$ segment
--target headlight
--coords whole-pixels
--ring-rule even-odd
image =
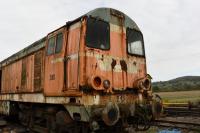
[[[105,89],[109,89],[110,87],[110,81],[108,80],[104,80],[103,82],[103,86]]]
[[[95,87],[100,87],[102,82],[100,76],[99,78],[98,76],[94,78],[93,82]]]

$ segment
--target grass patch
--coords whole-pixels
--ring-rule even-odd
[[[162,98],[164,102],[175,103],[186,103],[190,101],[191,102],[200,102],[200,92],[199,90],[195,90],[193,91],[186,91],[170,92],[156,92],[156,94],[160,95]]]

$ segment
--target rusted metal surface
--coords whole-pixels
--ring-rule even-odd
[[[34,58],[34,90],[37,91],[42,91],[43,85],[44,79],[43,81],[44,77],[44,52],[42,51],[38,51],[40,52],[35,53]]]
[[[14,63],[10,64],[7,66],[2,68],[2,88],[1,92],[4,93],[16,93],[40,91],[43,86],[43,68],[44,64],[43,61],[43,57],[41,54],[40,61],[42,62],[39,62],[37,55],[38,54],[32,54]],[[40,65],[39,69],[37,65],[38,62]],[[38,51],[38,53],[42,53],[42,51]],[[37,59],[37,63],[35,63],[35,59]],[[39,73],[40,77],[36,77]],[[39,85],[40,86],[35,86],[35,85]],[[39,84],[38,82],[39,79]]]
[[[79,69],[78,62],[78,58],[75,56],[78,55],[79,49],[81,29],[81,24],[82,23],[78,22],[69,27],[68,36],[67,49],[66,56],[68,57],[67,64],[67,68],[64,69],[67,69],[67,86],[66,86],[68,91],[77,91],[78,87],[79,87],[78,82],[78,67]]]
[[[76,99],[72,101],[76,101],[74,103],[87,106],[90,105],[103,105],[108,102],[114,102],[118,104],[132,104],[139,100],[137,95],[127,94],[123,94],[104,96],[100,96],[99,94],[93,95],[85,95],[81,97],[67,97],[63,96],[57,97],[45,96],[41,93],[34,93],[32,94],[2,94],[0,97],[0,101],[4,101],[8,100],[13,101],[30,102],[39,103],[56,103],[65,104],[70,103],[70,99]]]
[[[1,92],[4,93],[13,93],[19,91],[19,90],[21,87],[21,75],[22,61],[20,60],[21,61],[17,61],[16,63],[8,65],[7,67],[3,67],[2,70],[2,87]]]
[[[65,28],[54,32],[55,35],[60,32],[62,31],[64,34],[65,39],[64,37],[63,45],[61,53],[57,54],[50,55],[46,57],[45,68],[45,83],[44,92],[46,96],[51,96],[66,95],[75,93],[78,94],[78,92],[76,92],[78,88],[78,54],[80,39],[81,22],[77,22],[66,29]],[[52,37],[52,34],[48,35]]]
[[[51,96],[47,97],[42,94],[44,93],[25,93],[23,94],[1,94],[0,98],[0,102],[7,101],[11,101],[26,102],[39,103],[58,104],[67,104],[71,103],[72,100],[70,99],[75,99],[72,101],[76,101],[72,103],[75,104],[83,104],[82,101],[81,97],[69,97],[63,96],[55,97]]]
[[[34,68],[34,55],[31,55],[23,59],[22,60],[22,65],[21,80],[21,87],[18,92],[31,92],[35,91],[33,89],[33,83],[34,79],[33,81],[34,77],[33,78],[34,74],[33,75]]]
[[[127,55],[127,50],[126,52],[127,47],[126,43],[125,34],[121,29],[125,27],[116,26],[112,26],[114,24],[111,24],[111,32],[110,35],[111,47],[109,51],[102,51],[97,49],[93,49],[85,47],[85,48],[81,50],[80,56],[85,56],[82,58],[80,57],[80,85],[84,85],[88,84],[91,85],[93,84],[91,80],[89,79],[92,77],[100,77],[102,81],[106,79],[110,81],[111,81],[111,85],[114,90],[123,90],[127,88],[133,88],[133,84],[139,79],[144,78],[146,75],[146,62],[144,57],[139,57],[131,56]],[[95,88],[93,85],[92,87],[98,90],[100,89],[99,87]],[[86,45],[84,44],[80,44],[85,46]],[[101,89],[103,89],[102,87],[101,85]],[[86,69],[81,69],[84,68]]]
[[[84,95],[82,98],[82,103],[84,103],[84,105],[105,105],[105,103],[109,102],[113,102],[119,104],[132,104],[139,100],[138,96],[137,95],[129,94],[120,94],[110,95],[106,95],[102,96],[98,94],[93,94],[95,95]]]
[[[47,55],[48,40],[46,43],[47,46],[46,47],[45,54],[46,52],[45,60],[45,64],[44,87],[44,94],[47,95],[55,95],[53,96],[60,95],[62,93],[64,81],[63,80],[64,67],[63,69],[64,53],[65,49],[63,46],[61,52],[56,54]],[[53,37],[56,38],[57,33],[64,33],[62,34],[67,35],[63,32],[65,32],[64,28],[62,28],[48,35],[48,39],[49,38]],[[64,37],[63,40],[63,44],[66,43],[66,39]],[[55,49],[54,50],[55,52]]]

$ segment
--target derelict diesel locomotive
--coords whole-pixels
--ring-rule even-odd
[[[0,64],[0,113],[18,117],[20,122],[39,132],[85,132],[111,129],[113,131],[120,131],[132,124],[140,125],[145,124],[154,116],[155,112],[153,105],[151,85],[151,79],[146,70],[146,62],[143,36],[139,28],[133,20],[123,13],[117,10],[109,8],[98,8],[72,21],[68,22],[63,26],[50,33],[45,37],[39,40],[15,54],[4,60]]]

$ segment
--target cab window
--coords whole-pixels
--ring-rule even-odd
[[[56,50],[55,51],[56,53],[60,53],[62,49],[63,39],[63,34],[61,33],[59,33],[56,38]]]
[[[126,31],[127,35],[127,43],[128,47],[127,49],[129,54],[137,55],[142,56],[144,56],[144,47],[142,34],[138,31],[131,29],[127,28],[127,33]]]
[[[64,34],[61,33],[57,34],[57,35],[50,38],[49,38],[48,42],[47,55],[50,55],[56,53],[60,53],[62,49],[63,41],[63,35]]]
[[[89,47],[105,50],[111,49],[110,48],[110,28],[109,23],[105,22],[104,21],[92,18],[88,18],[87,22],[86,37],[86,45]]]
[[[48,41],[48,44],[47,55],[50,55],[54,53],[55,43],[55,37],[51,37]]]

